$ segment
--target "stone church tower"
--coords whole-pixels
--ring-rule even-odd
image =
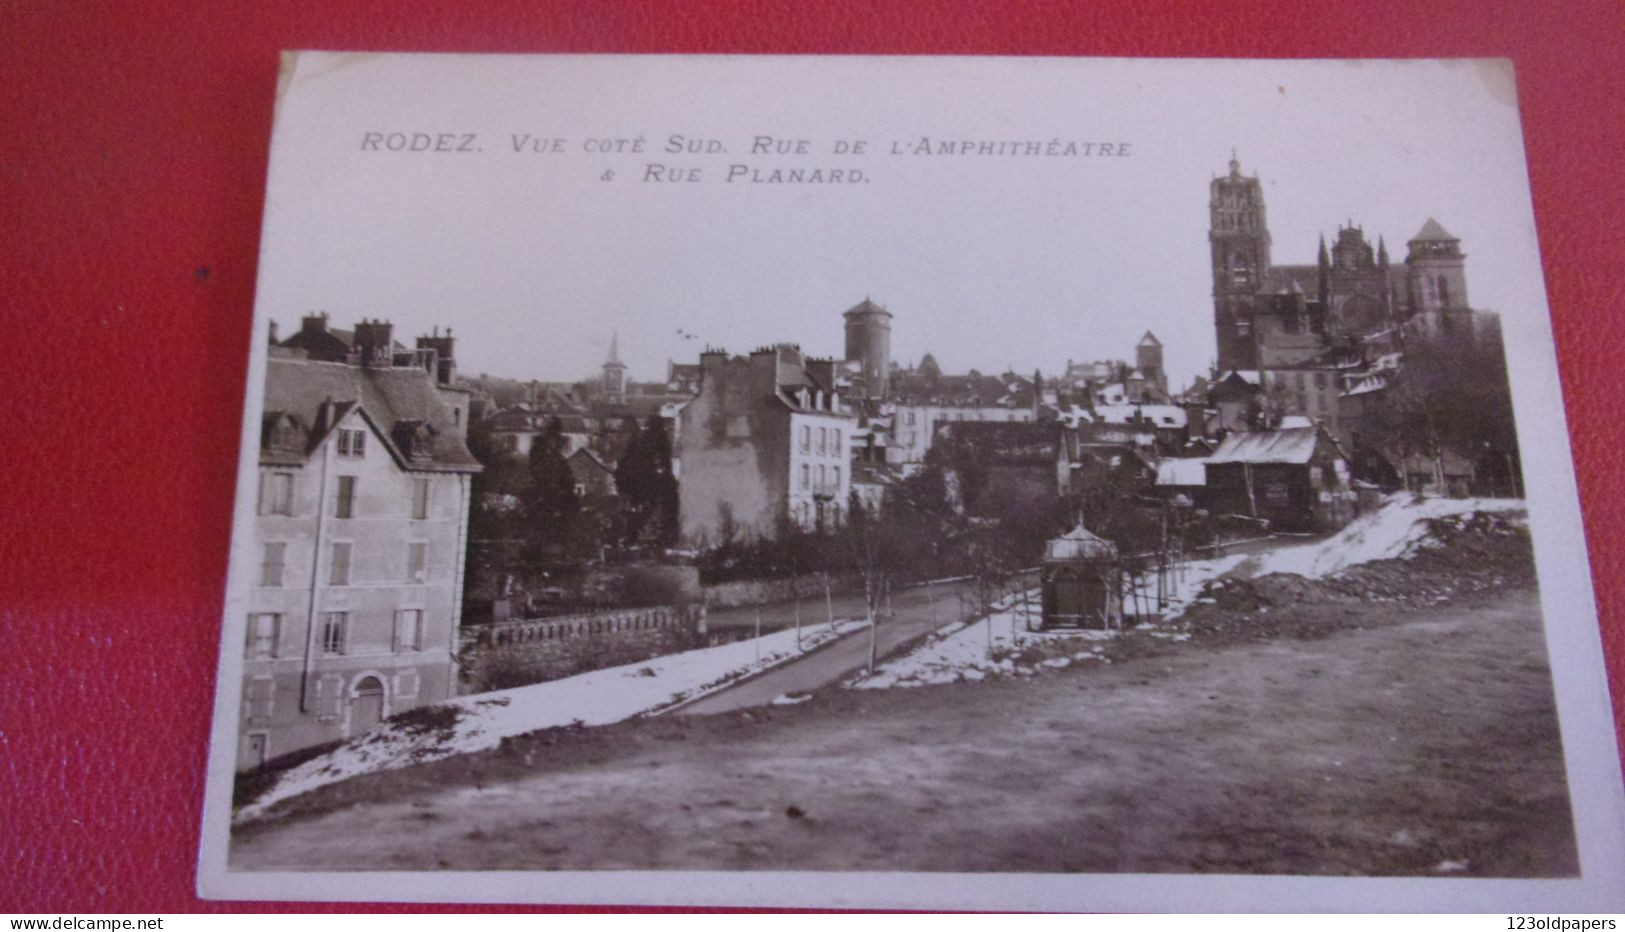
[[[1250,318],[1254,295],[1259,292],[1270,265],[1270,240],[1261,185],[1257,176],[1242,177],[1238,160],[1233,152],[1227,176],[1213,179],[1210,186],[1210,239],[1215,323],[1219,370],[1256,368],[1257,363]]]
[[[1407,282],[1412,313],[1423,333],[1429,336],[1452,334],[1471,336],[1472,314],[1468,300],[1465,273],[1465,255],[1461,252],[1459,239],[1447,232],[1436,220],[1429,218],[1415,237],[1408,242]]]

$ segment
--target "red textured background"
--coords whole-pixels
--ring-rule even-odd
[[[1511,56],[1517,68],[1533,188],[1618,719],[1625,708],[1625,581],[1614,571],[1625,554],[1625,499],[1613,492],[1625,477],[1620,354],[1625,350],[1625,177],[1625,11],[1618,2],[1421,3],[1393,0],[1353,6],[1291,2],[1054,4],[808,2],[534,2],[506,0],[352,4],[269,2],[71,4],[0,3],[0,399],[7,451],[0,482],[0,911],[183,911],[245,908],[195,899],[194,872],[277,54],[281,48],[550,52],[831,53],[1300,57]]]

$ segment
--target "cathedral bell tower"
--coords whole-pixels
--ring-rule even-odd
[[[1251,317],[1254,296],[1260,291],[1270,264],[1270,240],[1261,185],[1257,176],[1244,177],[1233,151],[1227,176],[1213,178],[1210,187],[1210,243],[1212,266],[1215,330],[1220,370],[1257,368]]]
[[[1428,336],[1439,336],[1452,333],[1471,334],[1472,312],[1468,303],[1464,255],[1460,248],[1460,240],[1448,232],[1434,219],[1428,218],[1421,230],[1408,242],[1407,283],[1413,316]]]

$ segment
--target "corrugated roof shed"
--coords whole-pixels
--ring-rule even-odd
[[[1206,486],[1206,458],[1173,458],[1163,460],[1158,464],[1156,486]]]
[[[1318,428],[1306,427],[1279,430],[1236,433],[1229,435],[1206,461],[1213,464],[1234,463],[1269,464],[1306,464],[1312,459],[1319,436]]]

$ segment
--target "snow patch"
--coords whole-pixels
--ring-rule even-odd
[[[1378,510],[1361,516],[1327,539],[1314,543],[1280,549],[1256,555],[1235,570],[1250,577],[1279,573],[1292,573],[1312,579],[1320,579],[1366,562],[1407,557],[1426,544],[1429,521],[1483,512],[1526,513],[1526,505],[1521,499],[1429,498],[1419,500],[1413,495],[1401,494],[1390,497]]]
[[[509,737],[551,727],[604,725],[678,703],[794,656],[864,626],[863,621],[849,620],[803,629],[800,651],[793,629],[713,647],[688,651],[523,687],[473,695],[415,709],[339,747],[286,771],[264,794],[238,811],[234,819],[240,823],[256,819],[274,804],[351,777],[493,748]]]
[[[1028,630],[1028,612],[1038,613],[1038,596],[1035,590],[1028,593],[1028,608],[1021,607],[1019,596],[1005,601],[1007,606],[982,619],[946,626],[909,654],[882,664],[872,673],[848,682],[850,688],[875,689],[919,686],[985,679],[990,676],[1029,676],[1044,668],[1057,668],[1098,657],[1100,646],[1055,657],[1040,656],[1029,662],[1018,659],[1024,647],[1063,644],[1063,639],[1096,640],[1117,636],[1115,632],[1036,632]]]

